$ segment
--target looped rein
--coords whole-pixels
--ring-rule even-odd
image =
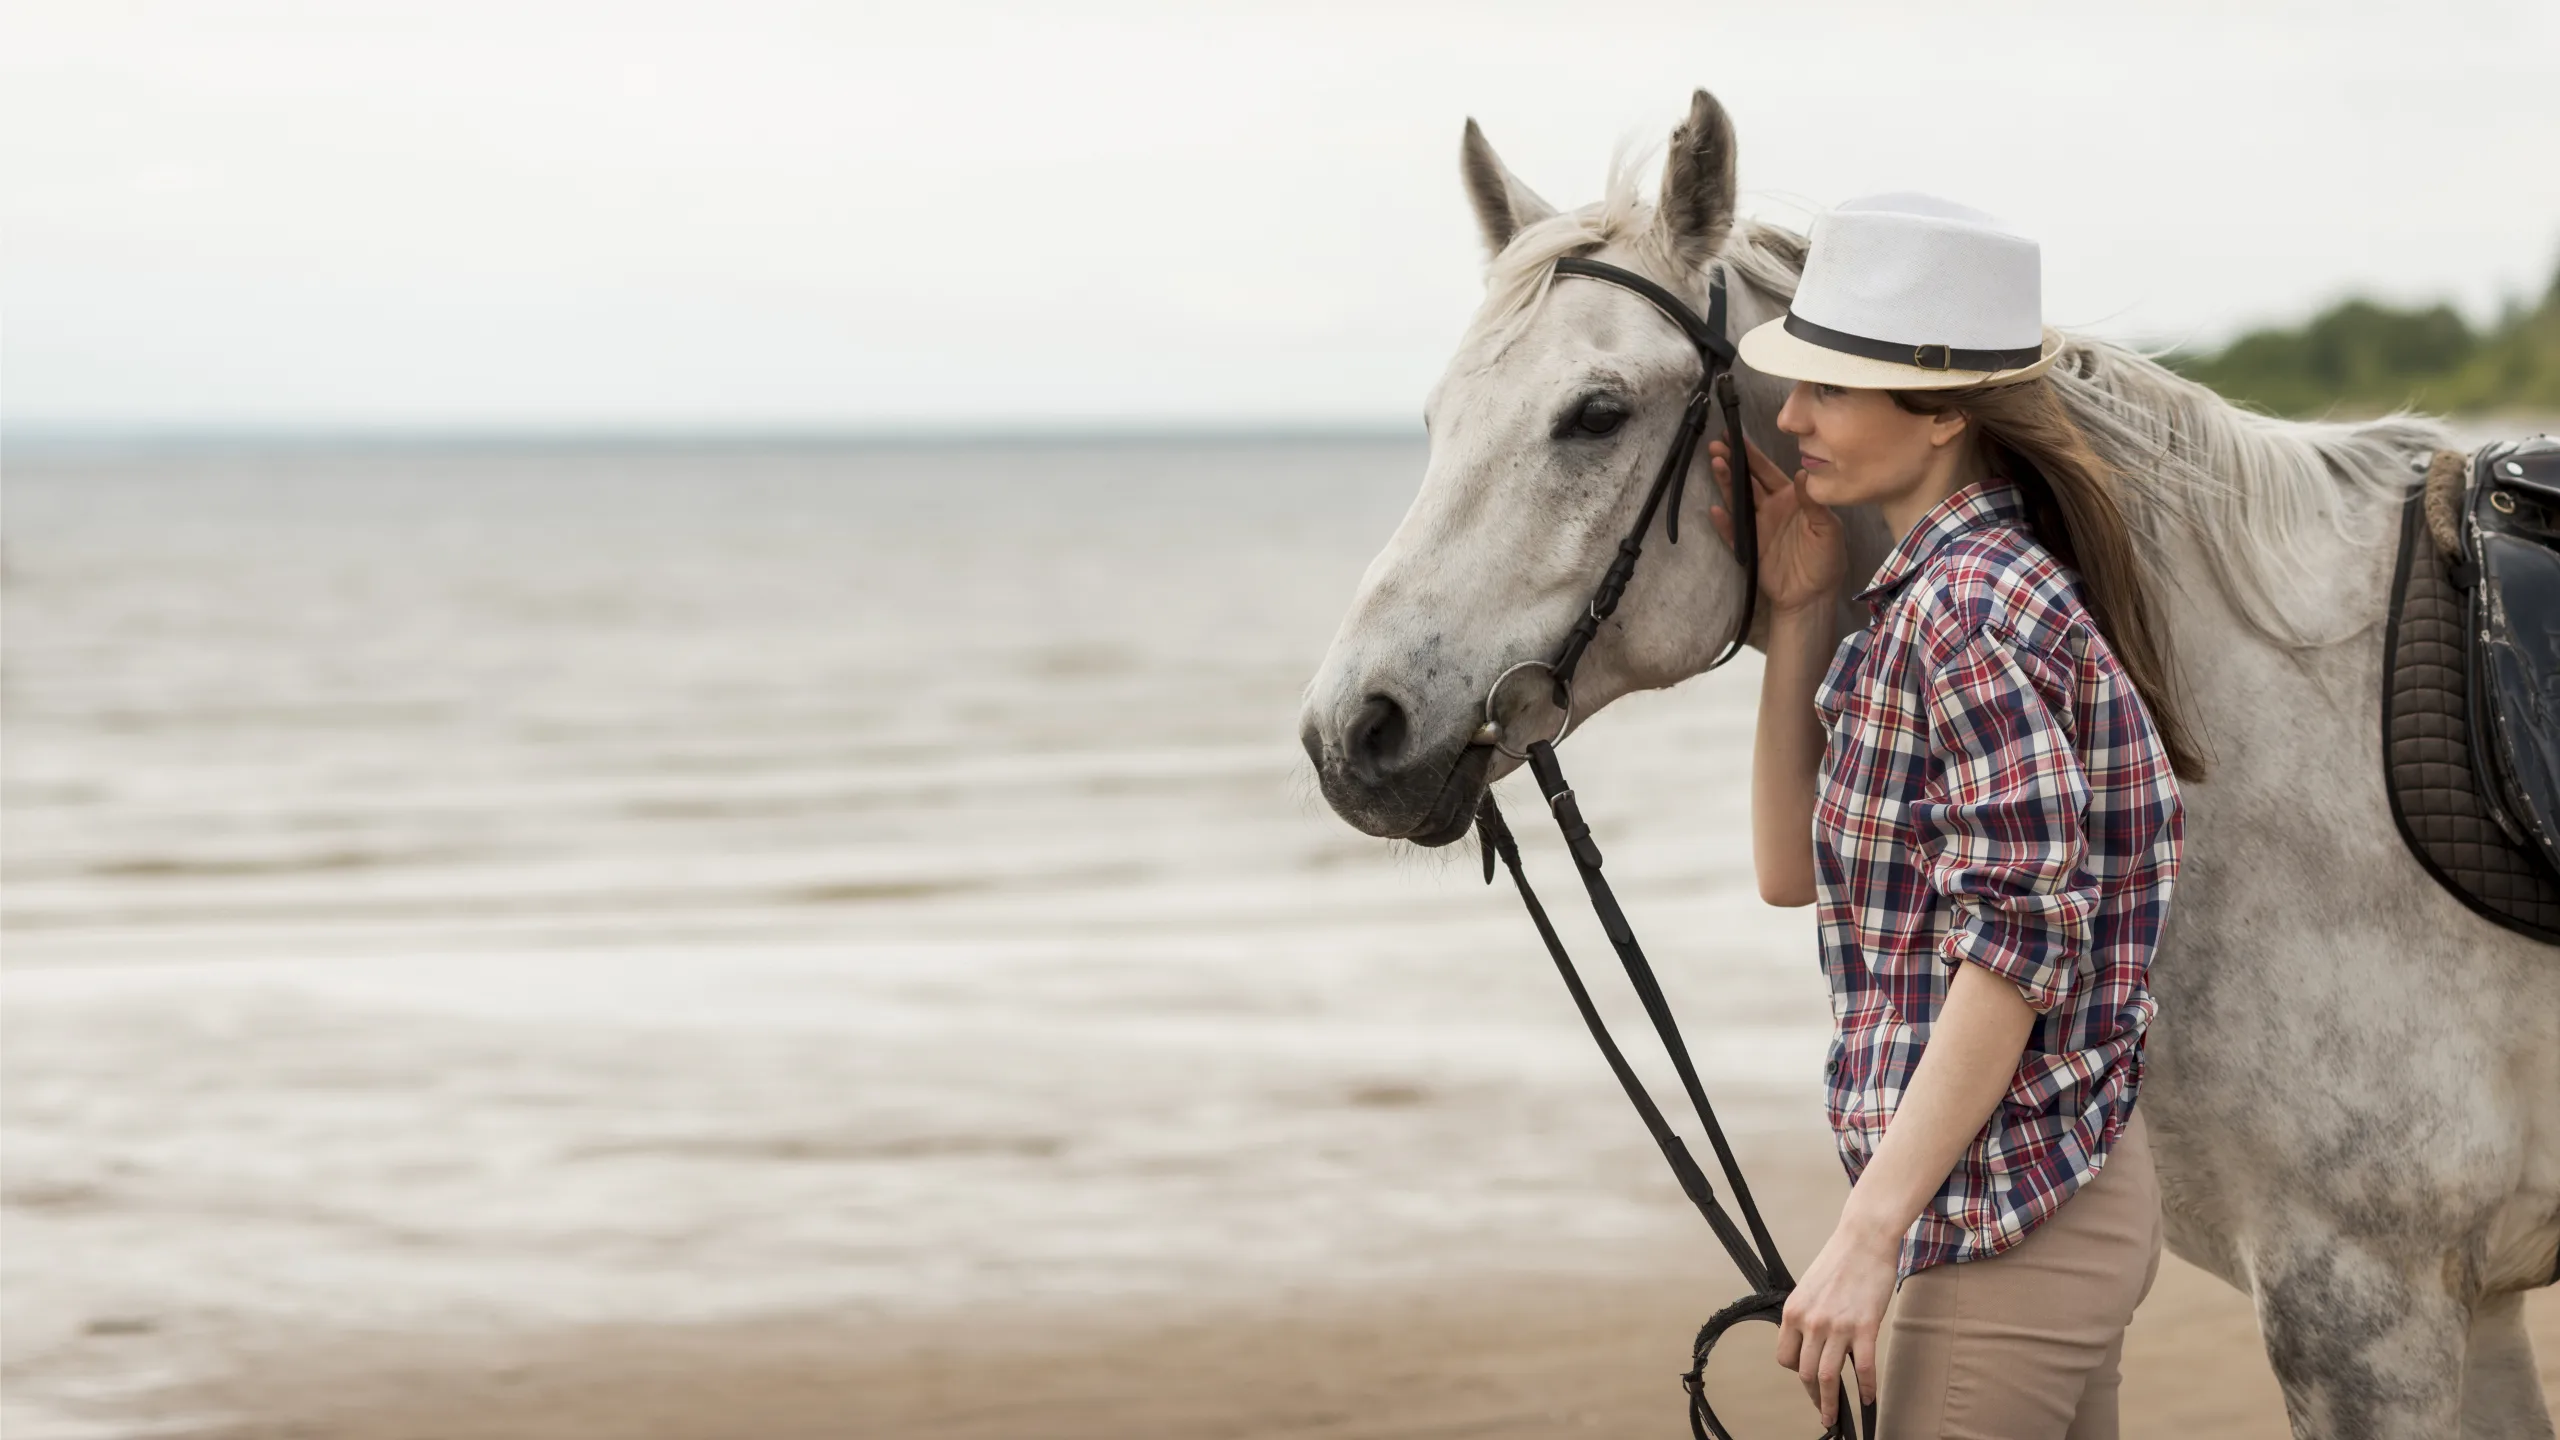
[[[1476,821],[1486,884],[1499,866],[1507,870],[1583,1021],[1685,1193],[1703,1216],[1754,1292],[1717,1313],[1697,1333],[1691,1369],[1683,1375],[1696,1440],[1733,1440],[1705,1398],[1705,1370],[1713,1347],[1734,1326],[1751,1320],[1778,1324],[1794,1285],[1723,1133],[1657,979],[1603,872],[1603,859],[1553,749],[1561,733],[1512,753],[1526,758],[1584,883],[1590,903],[1669,1057],[1705,1131],[1743,1220],[1737,1224],[1685,1143],[1664,1117],[1610,1033],[1522,866],[1517,844],[1489,788],[1480,801]],[[1569,256],[1556,262],[1555,274],[1600,280],[1639,295],[1679,326],[1698,351],[1703,367],[1669,451],[1617,553],[1551,663],[1554,703],[1569,716],[1574,670],[1603,623],[1611,617],[1631,580],[1657,513],[1662,513],[1667,539],[1675,545],[1684,483],[1712,410],[1721,409],[1735,477],[1730,505],[1735,553],[1744,570],[1744,597],[1734,633],[1708,670],[1725,664],[1748,642],[1760,583],[1755,503],[1732,368],[1737,357],[1725,331],[1726,285],[1720,268],[1711,281],[1709,315],[1702,319],[1678,296],[1641,275],[1601,262]],[[1859,1427],[1851,1429],[1852,1377],[1843,1375],[1835,1421],[1821,1440],[1875,1440],[1876,1407],[1858,1406]],[[1498,729],[1491,714],[1495,694],[1488,694],[1488,729]]]
[[[1731,1327],[1746,1322],[1764,1322],[1776,1327],[1781,1321],[1791,1288],[1754,1292],[1719,1311],[1702,1326],[1693,1345],[1693,1367],[1681,1376],[1689,1397],[1691,1426],[1694,1440],[1734,1440],[1707,1400],[1704,1378],[1713,1348]],[[1856,1429],[1851,1428],[1851,1381],[1844,1373],[1836,1418],[1817,1440],[1877,1440],[1878,1416],[1876,1404],[1860,1403]]]

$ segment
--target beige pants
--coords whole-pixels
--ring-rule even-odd
[[[1883,1354],[1880,1429],[1883,1440],[2115,1440],[2124,1328],[2156,1277],[2162,1246],[2158,1183],[2144,1123],[2137,1107],[2100,1172],[2012,1249],[1990,1259],[1931,1267],[1905,1279],[1892,1306]]]

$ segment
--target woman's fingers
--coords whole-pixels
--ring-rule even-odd
[[[1750,469],[1754,480],[1755,492],[1763,497],[1772,496],[1785,487],[1787,478],[1771,459],[1755,445],[1746,441]],[[1707,447],[1712,471],[1721,487],[1731,495],[1730,447],[1723,440],[1710,440]]]
[[[1719,493],[1728,507],[1734,502],[1733,482],[1729,456],[1721,441],[1710,442],[1710,469]],[[1753,503],[1756,510],[1765,513],[1785,494],[1783,487],[1772,490],[1755,465],[1753,484]],[[1729,542],[1731,537],[1728,532],[1725,537]]]
[[[1789,483],[1789,477],[1768,455],[1746,437],[1745,444],[1751,470],[1760,493],[1772,496]]]
[[[1746,441],[1756,504],[1764,507],[1777,501],[1792,489],[1798,501],[1804,500],[1801,470],[1791,477],[1755,445]],[[1721,440],[1711,440],[1708,444],[1711,474],[1728,502],[1733,498],[1729,447]]]
[[[1795,1371],[1827,1428],[1838,1419],[1843,1379],[1854,1377],[1860,1404],[1873,1405],[1877,1396],[1876,1357],[1877,1333],[1863,1328],[1854,1333],[1817,1324],[1801,1332],[1782,1331],[1781,1364]],[[1788,1353],[1784,1341],[1796,1341],[1794,1353]]]
[[[1794,1370],[1827,1428],[1837,1421],[1844,1369],[1855,1376],[1862,1403],[1873,1403],[1875,1395],[1875,1334],[1862,1326],[1855,1328],[1836,1320],[1784,1316],[1781,1321],[1777,1359],[1781,1366]]]
[[[1849,1348],[1846,1335],[1836,1333],[1826,1338],[1816,1377],[1818,1389],[1817,1403],[1824,1426],[1828,1429],[1836,1420],[1840,1390],[1839,1381]]]

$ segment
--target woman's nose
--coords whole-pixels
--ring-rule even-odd
[[[1785,433],[1801,436],[1811,435],[1812,431],[1805,399],[1809,387],[1806,382],[1798,381],[1792,387],[1776,418],[1777,427]]]

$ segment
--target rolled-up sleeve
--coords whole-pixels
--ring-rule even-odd
[[[1939,946],[1944,961],[1976,963],[2015,982],[2034,1011],[2044,1014],[2069,998],[2082,957],[2087,954],[2101,886],[2087,866],[2088,781],[2056,705],[2070,705],[2068,675],[2050,659],[1988,627],[1976,632],[1939,665],[1926,692],[1930,781],[1910,812],[1927,883],[1951,902],[1954,918]]]

